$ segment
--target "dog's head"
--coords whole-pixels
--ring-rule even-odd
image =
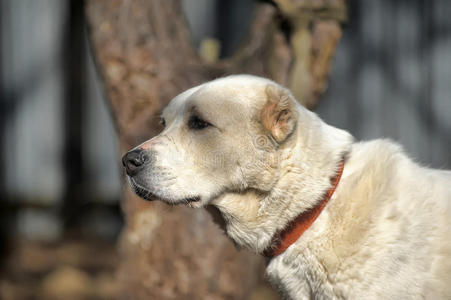
[[[148,200],[159,199],[170,204],[187,204],[193,207],[200,207],[211,204],[220,209],[225,220],[227,234],[239,245],[261,252],[268,246],[275,232],[283,228],[301,212],[312,207],[330,187],[330,178],[335,174],[344,154],[350,149],[352,137],[346,132],[327,125],[313,113],[300,106],[288,90],[269,80],[249,75],[238,75],[215,80],[188,90],[174,98],[162,113],[162,124],[166,127],[159,135],[133,149],[122,158],[131,187],[141,197]]]
[[[165,128],[159,135],[133,149],[123,157],[123,163],[126,169],[131,187],[140,196],[146,199],[157,198],[171,204],[186,203],[198,207],[207,204],[224,193],[244,191],[248,189],[265,192],[271,189],[279,176],[279,157],[276,152],[284,145],[289,145],[289,140],[296,126],[298,115],[297,105],[289,91],[269,80],[252,76],[238,75],[220,79],[195,87],[175,97],[163,111],[161,120]]]

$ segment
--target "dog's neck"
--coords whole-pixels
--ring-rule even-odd
[[[305,124],[298,124],[303,130],[294,136],[293,143],[297,147],[287,147],[279,150],[280,163],[277,181],[269,192],[263,193],[253,189],[249,189],[241,193],[228,193],[216,199],[213,203],[221,212],[225,220],[227,234],[238,245],[258,253],[263,253],[271,244],[275,235],[285,229],[296,217],[318,205],[331,187],[330,179],[339,171],[343,157],[350,149],[352,142],[352,138],[347,132],[328,126],[313,114],[306,116],[311,119]]]
[[[333,194],[341,178],[344,167],[344,158],[340,164],[339,172],[331,179],[331,187],[319,203],[309,210],[303,212],[299,215],[283,230],[275,235],[272,242],[263,254],[267,257],[271,258],[281,254],[299,238],[313,223],[322,211]]]

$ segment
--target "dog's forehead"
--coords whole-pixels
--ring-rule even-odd
[[[187,90],[178,95],[170,101],[170,103],[166,106],[162,112],[162,116],[167,117],[172,117],[181,112],[186,105],[186,99],[188,98],[195,92],[200,88],[203,86],[201,85],[200,85]]]
[[[190,89],[180,94],[173,99],[163,112],[163,116],[169,118],[186,115],[194,110],[212,119],[220,116],[222,120],[241,118],[248,116],[265,101],[265,87],[270,81],[262,78],[246,75],[235,75],[209,82]]]
[[[216,104],[224,104],[248,106],[252,106],[260,102],[265,96],[265,86],[262,82],[248,81],[237,81],[239,80],[228,81],[224,80],[224,81],[213,82],[204,86],[193,94],[190,98],[195,98],[194,102],[208,102]]]
[[[255,113],[257,104],[264,90],[244,84],[235,84],[229,83],[225,84],[221,82],[218,83],[214,82],[212,84],[208,84],[198,90],[186,99],[186,112],[195,111],[203,117],[221,128],[241,124],[247,120],[251,119]]]

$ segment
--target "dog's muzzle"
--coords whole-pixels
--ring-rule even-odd
[[[150,161],[150,157],[147,151],[143,149],[136,149],[126,153],[122,158],[122,162],[124,167],[125,167],[127,175],[132,176],[134,176],[138,174]]]

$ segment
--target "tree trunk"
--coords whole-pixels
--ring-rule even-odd
[[[275,0],[275,5],[259,4],[247,38],[242,47],[230,58],[211,63],[203,61],[191,44],[189,31],[178,0],[87,0],[86,10],[92,46],[116,123],[122,152],[154,136],[162,129],[158,123],[160,110],[177,94],[191,87],[226,74],[247,73],[268,77],[292,89],[299,101],[312,109],[325,86],[330,61],[341,34],[340,22],[345,19],[345,0]],[[119,268],[119,281],[124,299],[249,299],[262,299],[264,264],[262,257],[244,251],[238,251],[213,222],[205,210],[193,210],[183,206],[171,207],[158,202],[149,203],[138,199],[126,185],[123,206],[126,218],[126,225],[122,235],[120,246],[122,257]]]

